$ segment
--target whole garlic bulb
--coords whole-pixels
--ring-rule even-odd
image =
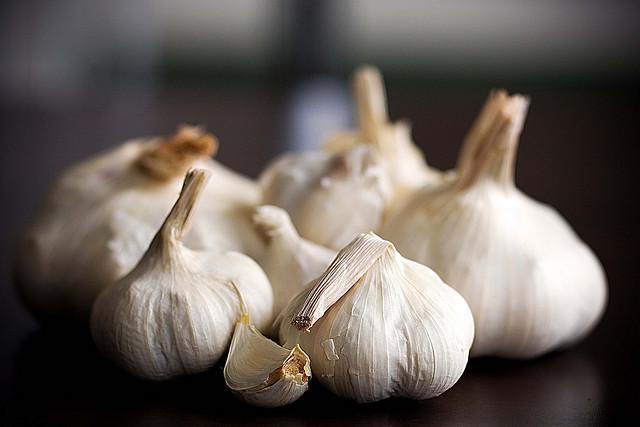
[[[425,399],[440,395],[456,383],[466,366],[474,332],[472,315],[464,299],[427,267],[402,257],[391,243],[371,233],[360,235],[342,250],[324,273],[291,301],[279,317],[279,335],[286,348],[298,343],[311,356],[313,373],[320,382],[337,395],[361,402],[379,401],[393,396],[415,399]]]
[[[242,301],[243,312],[239,320],[236,324],[224,371],[225,384],[240,399],[252,405],[264,407],[278,407],[292,403],[301,397],[308,389],[308,383],[311,377],[310,359],[298,345],[289,350],[279,345],[262,335],[250,322],[250,317],[245,307],[243,296],[239,294]]]
[[[468,135],[458,163],[458,176],[452,182],[417,192],[402,210],[385,225],[383,235],[394,242],[400,251],[408,257],[430,266],[448,283],[460,292],[468,302],[474,314],[476,333],[471,356],[494,355],[513,358],[531,358],[575,342],[589,332],[602,314],[607,294],[604,273],[596,257],[555,210],[531,199],[514,187],[513,168],[517,144],[528,106],[528,99],[518,95],[509,96],[502,90],[491,94],[483,110]]]
[[[187,173],[180,196],[146,252],[133,270],[113,285],[106,288],[95,301],[91,317],[91,333],[99,349],[134,375],[148,379],[158,380],[204,371],[216,362],[229,346],[235,322],[240,313],[238,296],[229,282],[233,282],[246,298],[249,311],[258,328],[267,328],[271,321],[273,297],[269,282],[261,268],[249,257],[236,252],[198,251],[185,247],[182,242],[192,216],[196,202],[201,195],[210,173],[205,170],[194,170]]]
[[[77,318],[86,320],[94,299],[100,291],[131,270],[141,257],[178,195],[184,174],[190,165],[206,168],[212,172],[213,183],[204,193],[200,214],[187,238],[187,243],[193,248],[222,248],[242,251],[255,256],[262,252],[262,243],[251,222],[251,213],[259,198],[259,190],[256,184],[210,159],[217,148],[217,140],[197,127],[183,126],[170,139],[152,138],[129,141],[114,149],[82,162],[62,174],[55,183],[35,216],[19,238],[15,261],[15,273],[19,292],[33,313],[42,318]]]
[[[388,116],[385,89],[380,71],[372,66],[362,66],[355,73],[353,80],[353,89],[356,103],[359,127],[356,131],[339,133],[330,138],[325,147],[330,153],[337,153],[362,144],[370,146],[379,154],[393,184],[397,199],[401,200],[406,194],[424,185],[438,182],[442,179],[440,171],[428,166],[421,151],[412,140],[410,126],[406,121],[390,122]]]
[[[379,158],[371,148],[366,146],[358,146],[340,153],[331,155],[323,151],[313,151],[301,153],[288,154],[278,159],[265,170],[260,179],[263,195],[262,202],[280,207],[287,211],[301,236],[315,243],[335,250],[339,249],[360,233],[378,229],[381,224],[383,214],[392,196],[392,190],[385,171],[380,162]]]
[[[257,208],[253,218],[256,225],[265,235],[268,241],[263,255],[259,261],[271,283],[274,294],[274,314],[278,314],[294,296],[298,294],[310,280],[320,275],[327,267],[336,255],[334,251],[301,238],[295,229],[288,214],[282,209],[275,206],[266,205]]]

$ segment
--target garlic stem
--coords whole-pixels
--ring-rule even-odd
[[[205,132],[198,126],[181,125],[173,136],[155,145],[141,154],[136,163],[137,167],[149,176],[161,181],[165,181],[182,175],[187,168],[192,165],[194,161],[214,155],[218,147],[218,142],[214,135]]]
[[[391,243],[380,238],[371,232],[359,236],[339,252],[335,259],[318,279],[314,287],[308,295],[298,313],[291,322],[300,330],[309,330],[318,319],[353,286],[372,265],[383,255],[388,248],[392,247]]]
[[[376,142],[379,129],[380,126],[388,122],[388,118],[385,89],[380,71],[376,67],[370,66],[364,66],[358,69],[354,77],[354,88],[356,101],[359,126],[362,133],[369,142]]]
[[[485,177],[492,179],[506,188],[514,188],[514,166],[518,140],[523,126],[529,102],[528,98],[520,95],[506,96],[505,91],[498,91],[491,94],[479,116],[465,140],[463,149],[458,162],[458,168],[460,175],[457,186],[460,191],[468,188]]]
[[[181,240],[188,230],[192,219],[194,209],[211,175],[210,171],[202,169],[191,169],[186,174],[180,194],[178,199],[174,205],[154,239],[154,243],[159,242],[166,243]]]
[[[481,145],[484,136],[494,120],[498,110],[508,98],[507,92],[503,89],[499,89],[491,91],[481,110],[464,139],[457,163],[457,169],[462,170],[468,167],[468,163],[471,162],[473,157],[476,153],[478,146]]]

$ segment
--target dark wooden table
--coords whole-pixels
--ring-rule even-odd
[[[519,153],[517,177],[518,186],[532,196],[556,207],[598,254],[606,270],[610,288],[610,303],[600,325],[586,340],[575,347],[527,362],[487,359],[471,361],[461,381],[441,397],[425,401],[390,400],[361,406],[335,398],[316,383],[296,405],[269,411],[247,407],[236,401],[223,387],[220,366],[203,375],[157,384],[134,380],[100,357],[86,333],[39,326],[25,311],[16,296],[10,276],[11,243],[17,231],[42,196],[51,178],[67,165],[130,136],[169,132],[178,122],[206,123],[221,139],[220,161],[253,176],[280,147],[277,142],[283,137],[283,108],[288,99],[285,93],[267,89],[227,91],[161,91],[151,99],[97,95],[65,106],[30,106],[6,102],[0,105],[1,170],[0,254],[0,425],[104,425],[135,426],[243,424],[314,425],[599,425],[619,421],[640,403],[637,392],[639,320],[637,183],[639,122],[637,98],[626,88],[615,89],[523,87],[533,98]],[[413,121],[415,138],[426,151],[431,164],[445,169],[452,166],[462,136],[484,98],[485,88],[411,90],[392,85],[390,92],[392,117],[409,117]]]

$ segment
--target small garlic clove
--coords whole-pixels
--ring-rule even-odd
[[[299,236],[286,211],[275,206],[266,205],[257,208],[253,218],[256,225],[265,236],[268,241],[263,255],[259,260],[269,279],[274,291],[274,314],[278,314],[291,298],[299,293],[309,281],[322,273],[330,263],[337,252],[303,239]]]
[[[267,277],[255,261],[240,253],[208,250],[198,251],[187,248],[183,241],[193,217],[195,204],[202,196],[206,182],[211,172],[204,170],[192,170],[187,174],[179,197],[145,253],[133,270],[113,285],[103,290],[94,303],[91,318],[91,332],[96,345],[103,353],[135,376],[152,380],[162,380],[182,375],[202,372],[217,362],[230,343],[235,321],[239,315],[238,295],[228,284],[233,281],[246,298],[248,309],[260,329],[267,330],[272,320],[272,292]]]
[[[292,403],[301,397],[308,389],[308,384],[311,377],[310,359],[298,345],[289,350],[279,345],[262,335],[255,327],[250,324],[249,316],[245,311],[236,324],[227,360],[224,369],[224,376],[227,387],[240,399],[252,405],[264,407],[278,407]]]

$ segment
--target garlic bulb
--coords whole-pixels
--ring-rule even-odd
[[[331,155],[321,151],[313,151],[296,154],[287,154],[277,160],[265,170],[260,179],[263,192],[262,202],[280,207],[287,211],[301,236],[320,245],[337,250],[343,246],[360,233],[375,230],[380,226],[385,209],[392,196],[391,186],[379,158],[369,146],[359,146],[337,154]]]
[[[266,205],[258,208],[254,216],[254,221],[264,234],[268,241],[263,256],[259,261],[271,283],[274,294],[274,314],[278,314],[290,300],[294,296],[298,294],[310,280],[320,275],[327,267],[336,255],[334,251],[301,238],[295,229],[288,214],[282,209],[275,206]]]
[[[411,139],[411,130],[409,124],[404,121],[393,123],[389,122],[387,110],[387,104],[384,85],[380,71],[376,68],[371,66],[362,66],[356,72],[353,79],[353,87],[356,103],[359,127],[358,131],[339,133],[330,138],[325,147],[328,152],[335,153],[341,152],[347,149],[362,144],[372,146],[380,156],[394,186],[397,199],[399,200],[408,193],[424,185],[438,182],[442,179],[439,171],[428,166],[422,153]]]
[[[290,302],[278,319],[280,340],[287,348],[298,342],[313,360],[312,370],[318,380],[337,395],[361,402],[377,401],[394,396],[416,399],[425,399],[439,395],[454,385],[464,371],[473,339],[474,328],[471,313],[463,298],[427,267],[402,257],[391,243],[371,233],[360,235],[342,250],[324,273]]]
[[[596,257],[555,210],[531,199],[514,187],[513,168],[517,144],[528,106],[528,99],[518,95],[508,96],[503,90],[492,93],[466,139],[458,164],[458,176],[452,182],[417,192],[402,210],[385,225],[383,235],[394,242],[405,256],[432,267],[444,280],[460,292],[468,302],[474,315],[476,330],[471,356],[493,355],[515,358],[531,358],[577,341],[591,330],[601,315],[604,307],[607,294],[604,273]]]
[[[225,382],[238,398],[252,405],[264,407],[275,407],[282,406],[292,403],[301,397],[308,389],[308,383],[311,377],[310,359],[297,344],[292,350],[286,349],[262,335],[250,322],[250,317],[245,307],[243,296],[239,294],[242,302],[242,315],[236,324],[227,360],[224,369]]]
[[[201,196],[208,177],[212,174],[205,170],[194,170],[187,173],[180,196],[146,252],[132,271],[113,285],[106,288],[95,301],[91,317],[91,333],[99,349],[134,375],[148,379],[158,380],[204,371],[216,362],[229,346],[235,321],[240,313],[237,294],[229,284],[233,281],[246,298],[250,313],[259,328],[267,328],[271,321],[273,297],[269,282],[261,268],[250,258],[237,252],[197,251],[185,247],[182,242],[192,217],[195,204]]]
[[[262,243],[251,222],[251,213],[259,198],[259,189],[253,182],[227,169],[208,157],[218,148],[214,137],[195,127],[183,126],[171,137],[166,139],[154,138],[134,140],[79,164],[64,172],[50,190],[43,204],[18,241],[15,270],[19,290],[25,301],[35,314],[45,318],[54,317],[87,319],[90,308],[97,294],[133,268],[145,250],[176,198],[186,169],[191,165],[211,170],[213,182],[203,195],[201,214],[187,237],[187,243],[194,248],[221,248],[237,250],[253,255],[261,253]]]

